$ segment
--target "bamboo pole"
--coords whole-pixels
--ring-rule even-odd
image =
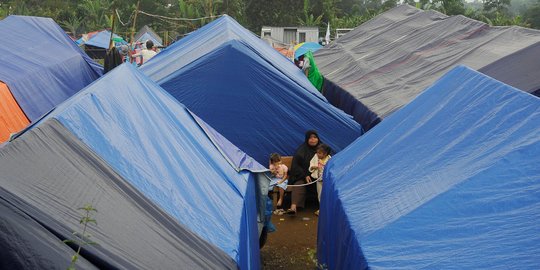
[[[166,46],[168,46],[169,41],[168,43],[169,38],[168,31],[165,31],[164,34],[164,39],[165,41],[163,45]]]
[[[111,20],[112,18],[112,25],[110,39],[109,44],[109,48],[108,48],[109,50],[112,49],[113,45],[113,39],[115,24],[115,16],[113,11],[113,13]]]
[[[134,37],[136,24],[137,16],[139,12],[139,7],[140,1],[141,0],[137,1],[136,11],[135,11],[133,23],[132,28],[131,34],[131,38],[130,40],[131,44],[134,44]]]

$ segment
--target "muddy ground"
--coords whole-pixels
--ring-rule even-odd
[[[281,215],[283,216],[272,215],[272,221],[278,231],[268,234],[268,239],[265,245],[261,250],[261,266],[263,270],[278,269],[300,269],[304,270],[311,269],[316,269],[317,222],[319,218],[313,213],[317,210],[318,206],[317,201],[309,200],[306,205],[306,209],[300,209],[295,216]]]

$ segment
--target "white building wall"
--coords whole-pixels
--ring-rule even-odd
[[[281,27],[267,26],[263,26],[261,32],[261,38],[264,37],[264,33],[269,31],[271,34],[271,38],[280,42],[286,43],[290,43],[293,41],[298,42],[300,37],[299,33],[305,33],[306,38],[305,42],[318,42],[319,36],[319,32],[318,28],[314,27]],[[290,30],[294,30],[293,34]],[[284,33],[287,32],[287,34]]]

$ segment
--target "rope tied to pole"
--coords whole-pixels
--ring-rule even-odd
[[[317,182],[318,182],[322,181],[322,177],[319,178],[314,181],[309,182],[309,183],[294,185],[287,185],[287,187],[299,187],[311,185]],[[270,181],[271,179],[266,173],[265,175]],[[276,185],[271,185],[274,186]]]
[[[131,23],[132,18],[133,20],[133,16],[135,13],[135,11],[133,11],[128,19],[127,23],[125,23],[121,20],[120,15],[117,9],[115,9],[116,15],[118,19],[119,23],[120,22],[122,26],[126,26]]]
[[[287,185],[287,187],[296,187],[307,186],[315,183],[318,182],[322,181],[322,178],[318,178],[317,180],[309,182],[309,183],[302,184],[296,185]]]
[[[191,18],[175,18],[152,14],[144,12],[139,10],[138,13],[139,13],[152,17],[168,20],[179,21],[195,21],[199,20],[217,18],[222,16],[224,15],[216,15],[203,17],[190,19]]]

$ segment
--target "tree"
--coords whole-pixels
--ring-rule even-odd
[[[200,13],[196,4],[194,3],[182,0],[179,0],[179,8],[180,14],[179,12],[179,17],[183,18],[187,18],[194,19],[200,17]],[[188,28],[189,26],[189,31],[190,31],[194,30],[196,26],[196,22],[191,21],[187,21],[185,24]]]
[[[93,31],[105,28],[110,27],[111,23],[107,13],[111,11],[110,6],[111,2],[104,0],[84,0],[80,5],[79,3],[79,8],[84,15],[85,21],[85,26],[87,31]]]
[[[305,26],[318,26],[322,23],[321,22],[323,16],[322,14],[319,16],[315,18],[315,17],[311,11],[310,4],[309,0],[304,0],[303,12],[304,18],[298,18],[298,21],[300,25]]]
[[[8,15],[9,9],[9,5],[4,3],[0,3],[0,19],[2,19]]]
[[[511,0],[485,0],[483,8],[485,9],[483,10],[489,13],[490,12],[497,12],[506,14],[511,3]]]
[[[440,5],[439,11],[447,15],[460,15],[465,13],[465,8],[463,0],[441,0],[440,3],[439,1]]]
[[[247,23],[245,26],[254,32],[260,32],[260,30],[263,25],[285,26],[292,26],[296,25],[298,21],[298,17],[302,16],[303,8],[303,2],[296,0],[263,1],[257,0],[246,0],[246,8],[245,12],[250,15],[246,19]]]
[[[416,2],[413,0],[404,0],[404,4],[407,4],[413,6],[413,7],[416,6]]]
[[[229,15],[237,20],[240,24],[245,25],[247,24],[245,11],[246,7],[246,4],[244,0],[224,0],[222,5],[223,7],[222,12]]]
[[[399,2],[396,0],[388,0],[384,1],[381,7],[382,10],[385,11],[386,11],[397,6],[397,2]]]
[[[78,31],[80,28],[82,24],[82,19],[74,16],[69,19],[70,20],[64,21],[59,21],[59,24],[70,32],[73,37],[77,37]]]
[[[31,15],[31,13],[27,5],[28,4],[23,1],[15,1],[9,8],[9,14],[20,15]]]
[[[530,24],[531,27],[538,29],[540,29],[540,2],[539,0],[536,4],[526,10],[523,17],[525,22],[529,24]]]
[[[327,21],[331,22],[336,19],[337,12],[336,1],[334,0],[323,0],[322,7],[323,5],[323,11],[324,11],[323,15],[326,20]]]
[[[223,1],[219,0],[201,0],[203,1],[199,1],[202,8],[202,9],[204,16],[209,17],[216,15],[221,4],[223,4]]]
[[[490,25],[499,25],[503,26],[504,25],[516,25],[525,27],[529,27],[529,24],[524,21],[523,20],[521,16],[516,16],[512,17],[502,14],[498,12],[495,12],[495,16],[491,21]]]

